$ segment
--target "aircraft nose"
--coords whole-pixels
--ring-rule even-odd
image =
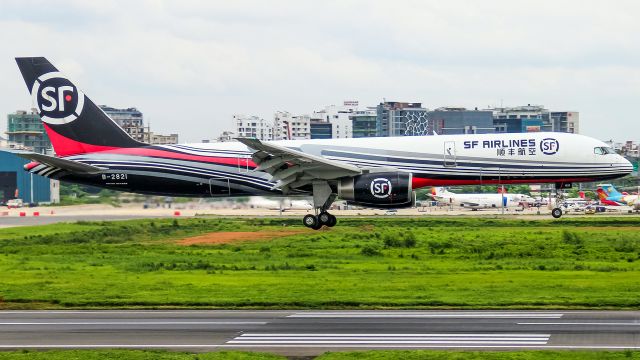
[[[624,171],[628,173],[630,173],[634,170],[633,168],[633,164],[628,160],[622,156],[618,155],[617,155],[619,159],[618,160],[619,167]]]

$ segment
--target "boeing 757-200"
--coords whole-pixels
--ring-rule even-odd
[[[253,138],[240,138],[233,142],[173,145],[151,145],[134,140],[44,57],[25,57],[16,60],[54,149],[56,157],[26,152],[20,155],[33,161],[25,166],[27,171],[59,180],[142,194],[197,197],[262,196],[313,196],[314,214],[307,214],[303,220],[305,226],[316,229],[336,225],[336,218],[327,211],[337,197],[357,205],[375,208],[395,208],[410,207],[414,202],[413,191],[421,187],[474,184],[553,183],[560,189],[573,182],[594,181],[618,178],[632,172],[632,165],[599,140],[580,135],[564,133],[519,133],[361,138],[345,139],[263,141]],[[551,214],[560,218],[562,212],[557,206]]]

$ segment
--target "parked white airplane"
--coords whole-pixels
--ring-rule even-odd
[[[271,199],[263,197],[251,197],[247,204],[253,208],[265,208],[271,210],[285,211],[296,210],[303,210],[308,211],[313,210],[313,206],[309,201],[305,200],[292,200],[288,198],[275,199]]]
[[[450,192],[444,188],[440,187],[434,187],[432,190],[432,195],[434,199],[441,202],[474,210],[490,208],[514,207],[518,207],[525,203],[531,204],[535,203],[535,199],[527,195],[523,194],[495,193],[481,193],[461,194]]]

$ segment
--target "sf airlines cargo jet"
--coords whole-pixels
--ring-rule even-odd
[[[411,207],[414,202],[413,191],[421,187],[472,184],[553,183],[560,189],[573,182],[613,179],[629,174],[633,166],[600,141],[584,136],[562,133],[501,134],[279,141],[262,141],[251,138],[239,138],[237,142],[175,145],[151,145],[135,141],[44,57],[15,59],[58,157],[29,153],[20,155],[33,161],[26,166],[26,170],[44,176],[66,181],[143,194],[202,197],[312,195],[316,214],[307,214],[303,220],[305,226],[316,229],[336,225],[336,218],[326,211],[337,197],[358,205],[376,208],[392,208]],[[556,207],[552,214],[559,218],[563,212]]]

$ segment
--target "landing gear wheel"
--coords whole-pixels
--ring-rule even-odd
[[[330,218],[328,223],[326,224],[328,227],[332,227],[336,225],[337,223],[337,218],[333,215],[330,214]]]
[[[562,211],[560,208],[555,208],[551,211],[551,215],[556,219],[561,217],[563,212]]]
[[[308,214],[304,216],[303,221],[304,226],[308,227],[309,228],[315,229],[316,226],[320,225],[320,224],[317,217],[316,216],[311,214]]]
[[[323,211],[318,215],[318,219],[321,225],[327,225],[330,223],[331,217],[332,215],[325,211]]]

